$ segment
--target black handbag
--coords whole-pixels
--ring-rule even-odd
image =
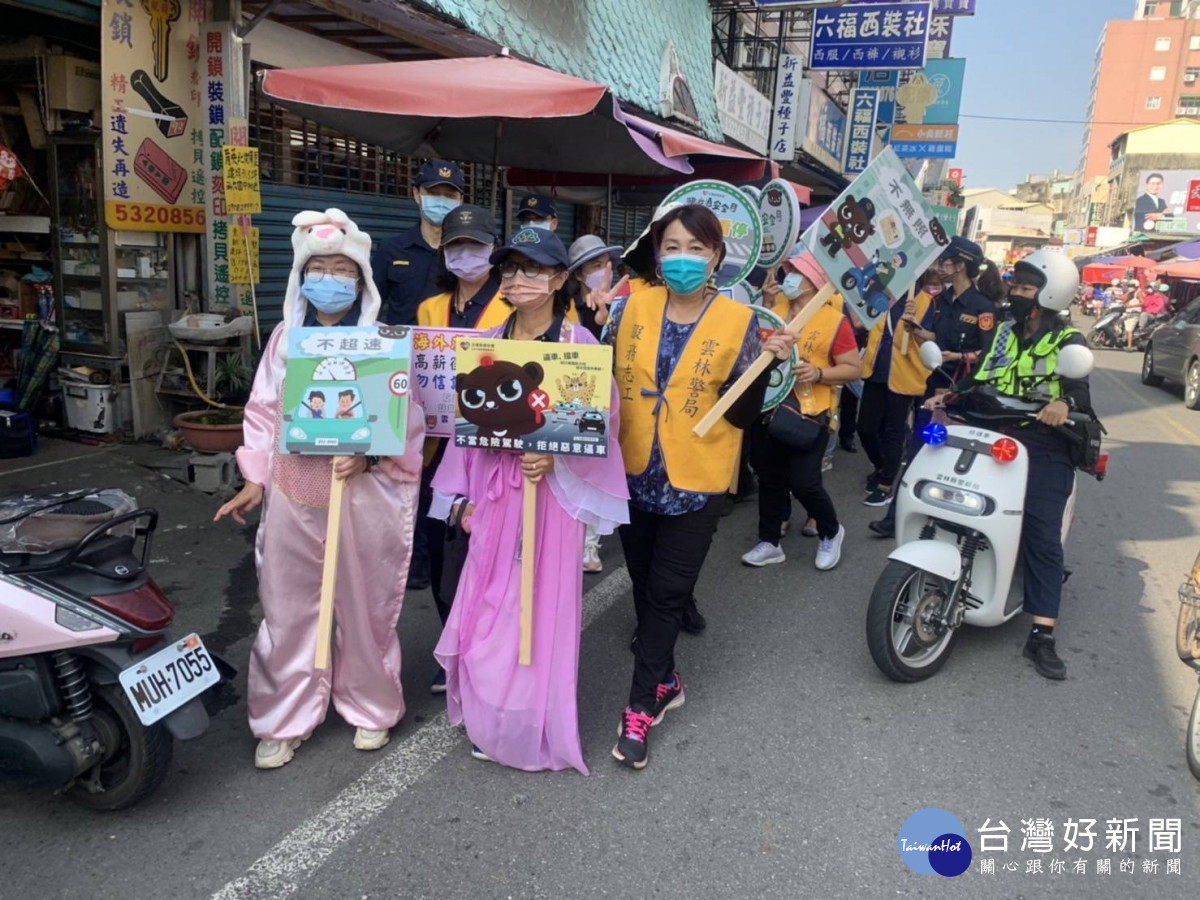
[[[823,421],[803,414],[798,401],[794,394],[790,394],[774,411],[768,424],[768,433],[774,439],[797,452],[805,452],[813,449],[826,427]]]

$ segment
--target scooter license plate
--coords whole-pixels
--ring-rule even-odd
[[[197,634],[191,634],[124,670],[119,675],[120,683],[143,725],[150,726],[220,681],[219,670]]]

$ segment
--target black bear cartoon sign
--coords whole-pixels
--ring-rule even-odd
[[[455,443],[460,446],[506,451],[585,456],[607,456],[609,441],[612,351],[608,346],[470,338],[459,340],[456,352],[456,404]]]

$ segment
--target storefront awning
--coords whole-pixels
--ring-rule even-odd
[[[410,155],[436,156],[467,162],[499,164],[536,173],[566,173],[633,176],[690,176],[710,163],[734,167],[743,180],[753,180],[767,171],[767,161],[750,153],[716,144],[624,113],[608,87],[509,57],[477,57],[313,68],[269,70],[262,74],[262,93],[276,103],[339,132]]]

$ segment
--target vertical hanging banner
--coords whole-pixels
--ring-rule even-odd
[[[886,144],[891,142],[891,132],[896,110],[896,94],[900,74],[897,70],[867,71],[859,73],[858,87],[874,88],[878,91],[877,126],[882,129],[881,134],[882,141]]]
[[[101,112],[104,207],[107,226],[119,230],[202,233],[206,227],[202,177],[203,128],[199,93],[200,27],[208,18],[208,0],[103,0],[101,15]]]
[[[954,17],[949,15],[934,15],[931,20],[927,48],[927,60],[945,59],[949,57],[951,40],[953,29]]]
[[[790,161],[796,156],[796,129],[808,106],[799,103],[802,94],[803,70],[800,58],[797,54],[781,54],[776,76],[776,86],[774,102],[774,114],[770,144],[770,159]]]
[[[849,126],[843,163],[843,172],[848,175],[858,175],[867,168],[871,157],[871,146],[875,136],[879,102],[879,93],[877,89],[857,87],[852,91],[849,103]]]
[[[918,2],[862,3],[814,11],[809,68],[815,70],[897,69],[923,68],[925,62],[931,7],[929,0]]]
[[[222,157],[224,172],[224,186],[226,201],[226,212],[230,215],[257,214],[262,212],[259,165],[259,152],[257,148],[227,144],[222,147]]]
[[[953,158],[956,152],[959,129],[958,120],[965,74],[965,59],[931,60],[923,70],[901,73],[896,94],[897,108],[892,133],[892,145],[900,158]]]
[[[260,284],[259,261],[259,228],[255,227],[244,229],[238,225],[232,225],[229,229],[229,280],[232,285]],[[250,244],[248,250],[246,244],[246,230],[250,233]]]

